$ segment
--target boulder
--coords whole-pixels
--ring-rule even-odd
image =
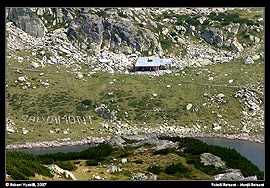
[[[226,164],[225,166],[225,162],[221,160],[221,158],[210,153],[203,153],[200,155],[201,163],[204,163],[204,165],[213,165],[217,168],[225,168]]]
[[[19,77],[16,79],[20,82],[25,82],[26,81],[26,77],[24,75],[23,77]]]
[[[45,55],[45,51],[43,50],[39,52],[39,54],[40,56],[44,56]]]
[[[32,62],[29,66],[33,68],[38,68],[39,66],[39,64],[35,62]]]
[[[76,78],[78,79],[82,79],[83,78],[83,74],[80,72],[78,73],[77,74]]]
[[[157,180],[157,175],[154,175],[154,174],[150,176],[150,180]]]
[[[124,158],[121,160],[122,164],[127,163],[128,159],[127,161],[127,158]]]
[[[148,178],[145,174],[138,172],[139,173],[135,173],[133,177],[134,180],[148,180]]]
[[[69,50],[62,46],[60,46],[59,45],[58,50],[60,53],[60,54],[64,53],[67,54],[71,54],[71,52]]]
[[[254,60],[253,62],[252,58],[249,57],[248,56],[244,62],[244,64],[254,64]]]
[[[67,170],[65,170],[61,168],[54,164],[53,164],[48,167],[51,171],[53,173],[60,174],[58,175],[65,176],[65,178],[71,178],[72,180],[76,180],[75,176],[70,172]]]
[[[213,130],[217,131],[221,129],[221,126],[216,123],[214,123],[212,124]]]
[[[232,42],[231,45],[230,45],[233,50],[237,52],[240,52],[244,50],[243,46],[237,41],[236,40]]]
[[[186,106],[186,110],[188,110],[188,111],[192,108],[192,104],[191,103]]]
[[[104,119],[108,119],[112,121],[115,121],[117,119],[116,114],[116,112],[114,111],[110,112],[110,110],[106,108],[107,107],[103,104],[102,103],[101,107],[99,107],[95,108],[95,112],[99,114],[101,114],[101,115]]]
[[[224,98],[225,95],[223,93],[219,93],[217,96],[217,98]]]

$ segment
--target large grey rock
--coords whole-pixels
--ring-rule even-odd
[[[20,28],[27,33],[35,37],[42,37],[44,36],[47,29],[37,15],[28,8],[9,8],[8,11],[8,19],[12,21],[16,26]]]
[[[95,112],[99,114],[101,114],[101,116],[105,119],[109,119],[111,121],[115,121],[117,119],[116,114],[116,112],[114,111],[110,112],[110,110],[106,108],[107,107],[103,104],[102,103],[101,107],[99,107],[95,108]]]
[[[209,28],[205,29],[201,35],[201,36],[207,43],[221,45],[223,42],[223,38],[222,31],[216,28],[210,27],[212,28]]]
[[[205,164],[203,165],[213,165],[217,168],[225,168],[225,162],[221,160],[221,158],[214,155],[210,153],[202,153],[200,156],[201,162]]]

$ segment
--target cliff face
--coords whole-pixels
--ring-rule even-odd
[[[250,18],[245,18],[246,13],[238,12],[238,9],[230,8],[195,8],[191,9],[185,8],[85,8],[9,8],[7,11],[7,18],[20,28],[31,35],[37,37],[43,37],[46,32],[52,32],[56,29],[65,28],[68,39],[72,42],[74,46],[90,53],[97,54],[102,49],[111,51],[117,53],[122,53],[128,55],[136,52],[143,55],[174,56],[184,57],[186,53],[187,48],[186,44],[188,39],[192,39],[192,43],[202,40],[212,45],[214,49],[218,46],[218,49],[229,49],[236,52],[241,52],[246,47],[251,47],[263,40],[263,18],[260,18],[260,11],[250,13]],[[243,9],[239,11],[252,11]],[[196,38],[190,38],[190,34]]]
[[[89,14],[85,16],[85,19],[81,20],[80,19],[73,22],[69,28],[67,33],[71,40],[73,40],[77,42],[81,42],[81,46],[85,49],[89,49],[95,52],[99,51],[101,49],[112,50],[116,52],[121,52],[128,55],[129,54],[136,51],[141,52],[150,49],[155,53],[162,55],[162,49],[153,34],[150,30],[146,30],[146,32],[139,36],[138,33],[139,29],[134,25],[132,21],[126,20],[117,23],[114,19],[105,19],[96,15]]]
[[[47,30],[43,23],[42,22],[34,12],[27,8],[12,8],[7,10],[8,16],[7,18],[13,22],[14,22],[15,25],[23,30],[29,34],[35,37],[42,37],[46,34],[45,33]]]

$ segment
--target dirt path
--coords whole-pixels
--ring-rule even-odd
[[[208,86],[223,87],[238,88],[244,88],[244,86],[231,85],[221,84],[214,84],[200,83],[196,83],[192,81],[182,81],[185,82],[190,83],[198,85]]]

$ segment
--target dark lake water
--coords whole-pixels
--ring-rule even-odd
[[[234,148],[235,149],[241,154],[258,166],[260,170],[264,171],[264,162],[265,158],[264,153],[264,144],[256,143],[247,141],[239,140],[233,140],[222,138],[197,138],[204,142],[208,144],[214,145],[218,145],[224,147]],[[51,148],[44,148],[24,149],[18,151],[22,151],[36,155],[44,154],[48,153],[67,152],[78,152],[87,149],[93,145],[84,145],[80,146],[70,146]]]
[[[265,150],[264,144],[263,144],[252,142],[241,140],[233,140],[222,138],[197,138],[200,140],[210,145],[217,145],[219,146],[233,148],[248,159],[254,164],[258,166],[260,170],[264,171]]]
[[[89,148],[90,147],[94,146],[92,145],[91,145],[85,144],[87,145],[75,146],[66,146],[62,147],[48,148],[41,148],[25,149],[20,149],[15,151],[21,151],[36,155],[46,154],[50,153],[65,152],[63,153],[72,152],[79,152]]]

